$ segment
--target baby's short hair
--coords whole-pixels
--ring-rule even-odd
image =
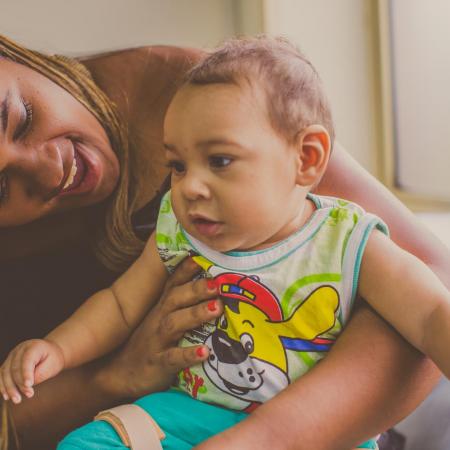
[[[285,38],[261,35],[254,37],[234,38],[226,41],[191,69],[186,76],[186,83],[197,85],[220,83],[231,83],[239,85],[243,82],[260,86],[265,94],[269,119],[274,129],[291,143],[295,140],[298,133],[308,126],[314,124],[322,124],[330,135],[331,145],[334,140],[334,129],[330,107],[324,91],[321,79],[313,66],[297,48]]]

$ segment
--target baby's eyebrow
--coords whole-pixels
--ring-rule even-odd
[[[207,149],[214,146],[230,146],[246,150],[250,150],[249,148],[235,141],[229,139],[223,138],[215,138],[211,139],[201,140],[195,143],[195,146],[203,150]],[[177,149],[175,145],[167,143],[168,142],[163,142],[163,146],[167,151],[172,152],[177,152]]]
[[[175,145],[174,147],[173,145],[163,142],[163,146],[166,150],[174,152],[175,151],[176,151]]]
[[[215,139],[210,139],[199,141],[196,144],[198,147],[205,148],[217,145],[226,145],[230,146],[243,147],[240,144],[232,140],[227,139],[223,138],[213,138]]]

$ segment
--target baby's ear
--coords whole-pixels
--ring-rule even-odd
[[[326,129],[321,125],[310,125],[300,132],[296,139],[296,146],[298,153],[298,157],[299,161],[297,173],[297,183],[302,186],[311,186],[315,184],[319,181],[325,170],[329,159],[331,146],[330,137]]]

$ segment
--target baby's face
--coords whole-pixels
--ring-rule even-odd
[[[298,166],[298,152],[272,128],[267,116],[264,96],[255,90],[230,84],[212,84],[203,86],[185,86],[177,93],[167,112],[164,125],[164,139],[168,164],[172,171],[172,201],[175,214],[186,231],[212,248],[222,252],[234,250],[254,250],[266,247],[284,238],[297,229],[305,198],[305,192],[295,183]]]

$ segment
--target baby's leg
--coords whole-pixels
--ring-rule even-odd
[[[183,393],[176,390],[172,390],[162,393],[151,394],[140,399],[135,403],[151,415],[165,433],[166,437],[161,443],[164,450],[188,450],[212,436],[234,425],[244,419],[248,414],[230,410],[200,402]],[[110,424],[102,421],[97,421],[88,424],[67,435],[57,448],[57,450],[108,450],[127,450],[120,437]]]
[[[107,450],[130,450],[123,443],[119,436],[111,425],[102,421],[95,421],[75,430],[69,434],[61,441],[57,447],[57,450],[94,450],[98,449]]]
[[[161,442],[164,450],[176,450],[181,449],[183,444],[191,448],[245,419],[248,414],[238,411],[231,410],[205,403],[194,399],[185,393],[174,389],[165,392],[153,394],[139,399],[136,403],[149,413],[166,434],[166,438]]]
[[[374,438],[360,445],[356,448],[352,450],[369,449],[378,450],[379,448],[377,444],[377,438]]]

